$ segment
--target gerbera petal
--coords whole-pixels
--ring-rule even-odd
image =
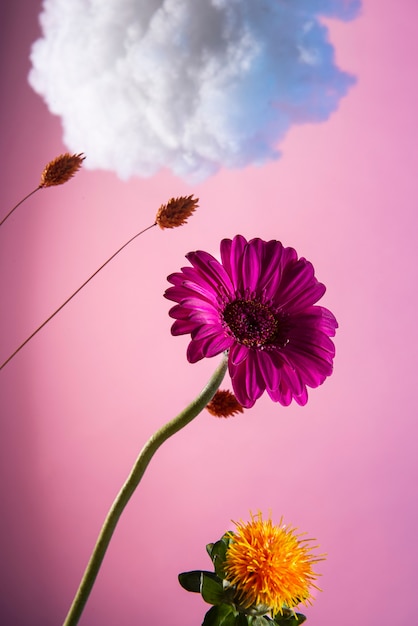
[[[324,358],[313,350],[309,351],[305,348],[290,343],[283,352],[282,357],[289,366],[298,370],[305,384],[313,388],[319,386],[332,372],[332,358]]]
[[[241,235],[236,235],[233,240],[223,240],[221,243],[221,255],[222,263],[231,279],[234,292],[238,289],[242,279],[242,255],[247,243],[246,239]]]
[[[177,336],[185,334],[192,333],[196,328],[196,324],[187,320],[176,320],[171,327],[171,333],[173,336]]]
[[[305,388],[305,385],[301,378],[299,371],[295,368],[288,365],[289,364],[284,364],[281,371],[281,384],[282,388],[287,387],[291,392],[293,397],[300,396]]]
[[[249,350],[244,344],[235,343],[231,348],[230,355],[230,363],[234,366],[238,366],[247,358]]]
[[[314,276],[313,266],[304,259],[299,259],[298,261],[288,266],[283,275],[280,287],[275,297],[275,303],[279,302],[282,309],[294,313],[302,310],[316,303],[322,297],[326,290],[324,285],[318,282]]]
[[[189,344],[187,353],[188,359],[192,363],[204,357],[209,358],[221,353],[229,347],[231,341],[228,336],[215,333],[198,339],[193,339]]]
[[[204,348],[205,352],[205,356],[209,358],[223,352],[229,348],[231,344],[231,338],[227,336],[223,336],[219,334],[215,334],[211,337],[207,337]]]
[[[190,317],[190,311],[180,305],[175,305],[177,306],[172,307],[169,312],[169,316],[175,319],[189,319]]]
[[[183,288],[194,290],[199,289],[203,291],[207,296],[211,295],[212,297],[216,298],[218,294],[218,284],[214,288],[212,277],[209,281],[206,276],[193,267],[184,267],[182,270],[182,274],[175,274],[170,276],[170,282]]]
[[[191,296],[185,298],[180,302],[181,306],[192,311],[206,311],[209,313],[214,311],[217,312],[217,308],[215,308],[213,304],[205,299],[200,297]]]
[[[200,339],[217,334],[223,335],[225,334],[221,325],[219,324],[207,325],[209,324],[203,324],[197,328],[191,333],[192,339]],[[233,338],[229,338],[231,343],[233,342]]]
[[[299,396],[294,396],[295,401],[301,406],[305,406],[308,400],[308,391],[306,387],[305,387],[302,392]]]
[[[184,277],[183,273],[176,272],[171,274],[167,277],[167,281],[175,285],[181,284],[183,282],[184,278]]]
[[[217,327],[222,328],[219,322],[219,317],[216,311],[208,309],[209,310],[200,310],[202,311],[197,310],[189,312],[189,316],[190,320],[196,323],[201,325],[206,324],[210,326],[216,325]]]
[[[179,302],[182,299],[191,295],[195,297],[197,296],[215,305],[216,305],[217,301],[217,296],[212,289],[203,285],[197,284],[187,280],[185,280],[182,285],[172,287],[168,289],[170,298],[168,298]]]
[[[251,351],[244,364],[247,373],[246,380],[248,397],[256,401],[261,395],[266,387],[265,381],[258,365],[257,354],[256,352]]]
[[[261,351],[257,353],[258,365],[265,382],[267,389],[275,389],[278,387],[281,377],[281,370],[283,366],[283,362],[279,360],[277,351],[267,351]]]
[[[288,406],[291,402],[294,399],[299,405],[303,406],[306,404],[308,397],[307,389],[304,387],[299,395],[296,395],[293,389],[288,385],[286,380],[283,380],[279,387],[274,390],[267,389],[267,392],[273,401],[278,402],[284,406]]]
[[[235,368],[233,377],[230,370],[231,379],[235,395],[240,403],[246,408],[251,407],[262,394],[266,387],[262,374],[258,365],[257,355],[254,351],[249,351],[246,359],[240,365]],[[244,391],[242,398],[240,393]]]
[[[303,324],[303,318],[298,325],[294,319],[292,326],[288,331],[287,336],[290,342],[293,344],[297,343],[305,347],[309,351],[314,350],[325,351],[334,356],[335,352],[335,348],[333,342],[329,337],[327,333],[323,332],[321,328],[316,327],[312,324],[310,327],[307,323]]]
[[[195,363],[205,357],[205,355],[202,349],[202,341],[196,341],[192,340],[189,344],[187,350],[187,360],[191,363]]]
[[[176,285],[167,289],[164,295],[167,299],[179,303],[183,300],[189,297],[198,297],[210,303],[215,306],[217,301],[215,294],[214,294],[202,287],[196,288],[191,282],[185,282],[180,285]]]
[[[231,368],[229,368],[229,371],[234,392],[235,395],[239,403],[245,408],[250,408],[255,404],[255,399],[253,399],[248,396],[246,382],[246,372],[245,363],[239,366],[234,368],[234,375],[232,375]]]
[[[186,254],[186,258],[191,262],[193,266],[199,270],[210,284],[216,293],[219,293],[222,286],[223,286],[226,293],[233,293],[233,286],[228,274],[220,263],[211,255],[203,251],[197,251]]]
[[[334,336],[337,328],[338,328],[338,323],[334,315],[327,308],[320,306],[310,306],[302,312],[295,315],[293,319],[295,324],[302,326],[317,328],[328,336]]]
[[[258,289],[260,293],[269,289],[272,282],[272,294],[274,294],[280,282],[282,270],[281,265],[281,261],[284,251],[284,249],[281,243],[273,240],[265,243],[263,247],[263,263],[258,286]]]
[[[274,402],[279,402],[283,406],[289,406],[293,398],[290,388],[286,385],[280,384],[278,388],[274,390],[267,389],[267,393]]]
[[[231,255],[232,239],[223,239],[220,244],[220,250],[221,260],[222,264],[232,281],[233,281],[232,277],[231,260]]]
[[[245,247],[243,251],[242,257],[241,280],[238,289],[243,293],[253,294],[257,290],[259,283],[261,268],[262,267],[264,242],[259,239],[252,239]]]

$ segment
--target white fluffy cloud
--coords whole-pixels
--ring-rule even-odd
[[[61,117],[64,131],[64,141],[70,151],[86,153],[86,167],[113,170],[123,179],[133,175],[148,176],[165,167],[188,180],[200,180],[224,167],[237,168],[278,158],[278,144],[293,123],[324,121],[334,110],[354,79],[335,65],[333,48],[328,40],[327,29],[319,20],[323,16],[349,20],[359,10],[359,0],[44,0],[40,21],[44,36],[33,44],[29,83],[45,100],[51,112]]]

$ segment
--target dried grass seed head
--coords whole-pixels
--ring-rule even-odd
[[[177,197],[176,198],[172,198],[165,204],[161,205],[158,211],[154,222],[159,225],[161,229],[170,228],[175,228],[186,223],[188,218],[191,216],[198,206],[199,198],[193,198],[193,195]]]
[[[42,173],[39,187],[44,188],[63,184],[73,177],[80,168],[85,157],[82,153],[73,155],[66,153],[55,158],[46,165]]]

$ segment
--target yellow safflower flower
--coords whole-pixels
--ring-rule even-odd
[[[271,612],[273,616],[299,604],[311,604],[311,588],[320,589],[313,583],[319,575],[312,570],[313,563],[324,559],[323,555],[316,557],[311,552],[317,546],[308,546],[312,539],[305,539],[295,533],[296,529],[283,524],[281,519],[279,527],[273,524],[271,519],[263,520],[260,512],[247,523],[235,523],[237,530],[230,534],[231,542],[227,550],[224,566],[225,578],[229,584],[235,587],[235,602],[238,608],[250,613]]]

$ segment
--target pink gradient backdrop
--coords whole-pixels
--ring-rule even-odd
[[[283,408],[264,398],[242,416],[221,421],[204,414],[169,442],[157,454],[120,523],[81,624],[106,626],[144,624],[198,626],[208,606],[178,586],[177,573],[210,565],[204,545],[216,539],[237,520],[259,509],[314,535],[329,558],[319,566],[323,591],[307,611],[310,626],[410,623],[417,581],[416,439],[417,306],[418,86],[416,69],[418,4],[413,0],[365,0],[361,17],[350,24],[330,23],[339,65],[357,76],[358,82],[327,124],[294,128],[284,144],[282,160],[259,169],[221,173],[204,183],[192,187],[166,173],[147,180],[120,181],[110,174],[83,171],[64,187],[38,192],[0,229],[1,295],[1,361],[123,242],[154,219],[156,209],[173,195],[195,193],[202,207],[186,227],[170,232],[153,229],[122,253],[1,372],[1,527],[0,623],[12,626],[55,626],[63,620],[108,507],[147,437],[191,400],[208,379],[218,359],[189,366],[184,355],[188,339],[170,336],[169,302],[162,298],[168,274],[179,269],[188,250],[201,248],[217,254],[220,239],[240,232],[248,237],[277,238],[311,260],[328,290],[323,301],[339,318],[335,373],[322,387],[311,392],[308,406]],[[37,184],[44,164],[64,150],[59,122],[27,85],[29,46],[40,35],[37,18],[41,2],[18,0],[1,4],[1,215]]]

